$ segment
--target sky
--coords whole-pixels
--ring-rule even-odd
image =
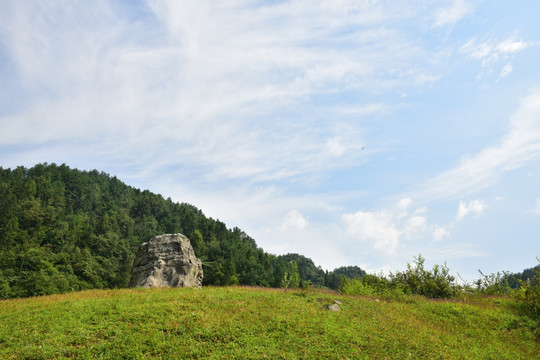
[[[375,273],[401,270],[421,253],[428,267],[446,262],[451,273],[469,282],[480,277],[479,272],[518,271],[535,266],[540,252],[540,4],[535,0],[368,0],[210,1],[155,0],[37,1],[0,0],[0,167],[9,168],[46,163],[66,164],[73,168],[104,171],[139,189],[148,189],[174,201],[192,203],[210,217],[246,231],[264,250],[272,254],[301,253],[326,270],[353,264]]]

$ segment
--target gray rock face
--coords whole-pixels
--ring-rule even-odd
[[[181,234],[163,234],[155,237],[141,245],[136,255],[131,273],[130,287],[189,287],[200,288],[202,285],[203,274],[201,261],[197,259],[193,249],[188,238]]]

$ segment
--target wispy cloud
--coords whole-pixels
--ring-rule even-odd
[[[536,45],[534,42],[526,42],[522,40],[508,39],[502,41],[498,43],[494,43],[493,41],[478,42],[476,38],[473,38],[466,43],[461,47],[460,51],[468,55],[472,60],[481,60],[483,65],[504,59],[514,54]]]
[[[489,146],[475,154],[462,158],[458,164],[452,169],[445,171],[422,185],[422,189],[409,195],[415,198],[432,201],[442,199],[466,196],[495,182],[501,174],[520,167],[535,159],[540,158],[540,92],[536,91],[522,100],[519,107],[509,120],[509,132],[495,145]]]
[[[453,0],[450,6],[441,8],[436,12],[435,16],[435,20],[433,26],[436,27],[450,26],[454,25],[463,18],[474,10],[473,6],[469,1],[465,0]]]
[[[485,250],[479,249],[475,246],[471,244],[462,243],[458,243],[450,247],[438,250],[436,252],[437,257],[444,259],[470,258],[481,257],[485,257],[490,255]]]
[[[497,81],[498,81],[504,78],[510,74],[511,74],[513,70],[513,66],[511,64],[507,64],[502,68],[498,78],[497,77]]]
[[[362,163],[365,156],[357,135],[363,131],[355,117],[386,110],[380,103],[366,106],[344,106],[348,114],[328,122],[336,106],[311,99],[321,95],[366,93],[400,87],[412,80],[416,87],[435,78],[418,61],[424,51],[387,22],[412,16],[411,8],[401,13],[392,6],[380,3],[290,1],[264,5],[234,1],[214,2],[164,1],[152,0],[141,10],[144,22],[124,14],[129,11],[103,0],[94,6],[51,1],[46,3],[14,2],[2,16],[4,42],[28,93],[35,94],[18,112],[0,118],[3,129],[0,139],[1,145],[42,144],[60,141],[90,155],[98,148],[107,148],[121,163],[146,164],[139,171],[152,171],[173,166],[188,167],[199,180],[247,179],[255,183],[275,180],[296,179],[330,169]],[[59,149],[59,159],[66,155]]]

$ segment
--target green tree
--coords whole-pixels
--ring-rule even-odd
[[[289,284],[291,288],[299,288],[300,286],[300,277],[297,263],[295,261],[291,261],[290,263],[291,267],[290,284]]]
[[[206,259],[206,255],[207,249],[206,245],[203,239],[202,233],[197,229],[191,233],[190,238],[189,238],[192,246],[197,257],[202,260]]]

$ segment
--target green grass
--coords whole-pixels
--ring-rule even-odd
[[[287,291],[268,289],[234,287],[216,288],[208,287],[203,289],[97,290],[34,298],[0,301],[0,359],[245,359],[475,359],[538,359],[539,343],[535,336],[536,323],[519,313],[519,308],[513,299],[506,298],[475,298],[465,301],[434,301],[419,297],[407,297],[398,301],[378,300],[374,297],[356,297],[321,291]],[[343,301],[340,312],[321,310],[322,305],[331,303],[336,299]]]

